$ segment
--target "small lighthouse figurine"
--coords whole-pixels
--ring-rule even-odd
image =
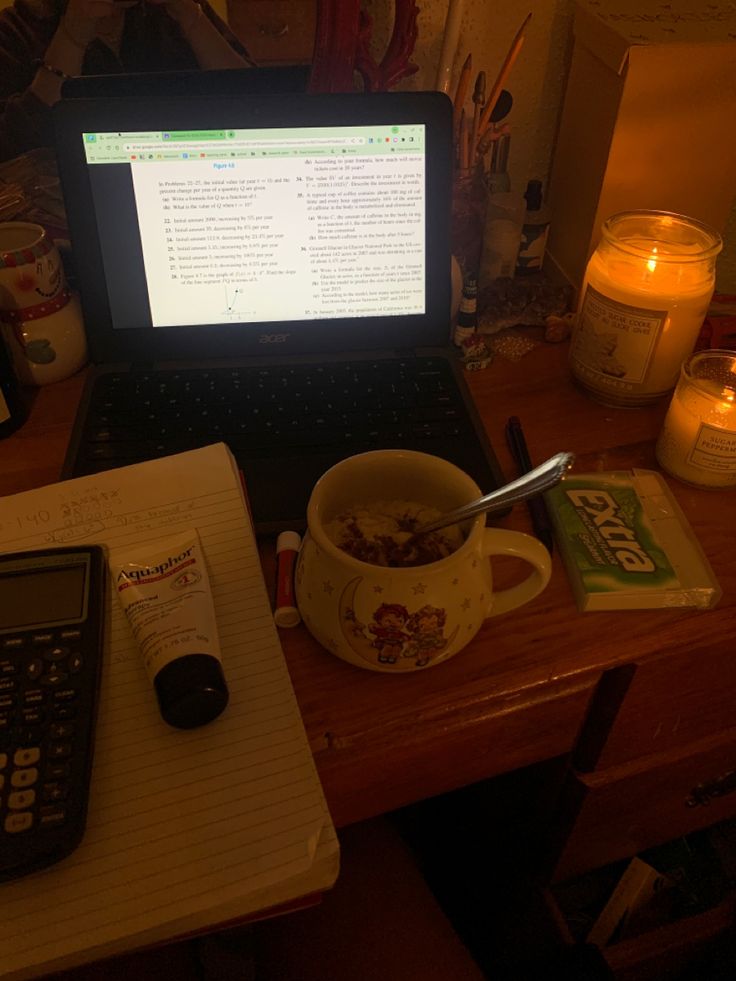
[[[465,281],[453,337],[454,344],[461,348],[465,339],[473,335],[477,328],[477,280],[469,278]]]

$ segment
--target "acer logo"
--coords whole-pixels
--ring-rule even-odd
[[[273,334],[261,334],[259,337],[259,343],[266,344],[281,343],[285,342],[290,335],[290,333],[275,333]]]

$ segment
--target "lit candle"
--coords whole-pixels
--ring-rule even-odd
[[[595,398],[613,405],[642,405],[656,400],[673,388],[681,365],[693,350],[715,286],[715,259],[723,244],[718,233],[696,221],[670,213],[642,211],[617,214],[604,223],[601,241],[588,263],[570,351],[571,369],[578,382]]]
[[[698,352],[683,365],[680,379],[668,410],[656,448],[657,461],[666,471],[684,482],[704,487],[723,487],[736,486],[736,352],[714,350]]]

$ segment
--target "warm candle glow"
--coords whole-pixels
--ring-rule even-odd
[[[650,403],[673,389],[681,364],[692,352],[715,286],[715,258],[721,247],[719,234],[691,219],[659,212],[633,212],[615,216],[603,224],[603,237],[587,266],[570,352],[571,368],[579,383],[596,398],[613,405],[640,405]]]
[[[702,351],[692,357],[684,369],[666,416],[656,449],[657,460],[664,469],[674,476],[688,483],[704,487],[721,487],[736,486],[736,389],[732,387],[733,371],[736,366],[736,352],[720,351]]]

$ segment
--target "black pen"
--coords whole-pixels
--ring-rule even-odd
[[[519,417],[513,416],[508,419],[506,427],[506,437],[521,476],[533,469]],[[528,500],[527,505],[530,513],[535,534],[546,547],[552,554],[554,541],[553,528],[543,496],[539,495]]]

